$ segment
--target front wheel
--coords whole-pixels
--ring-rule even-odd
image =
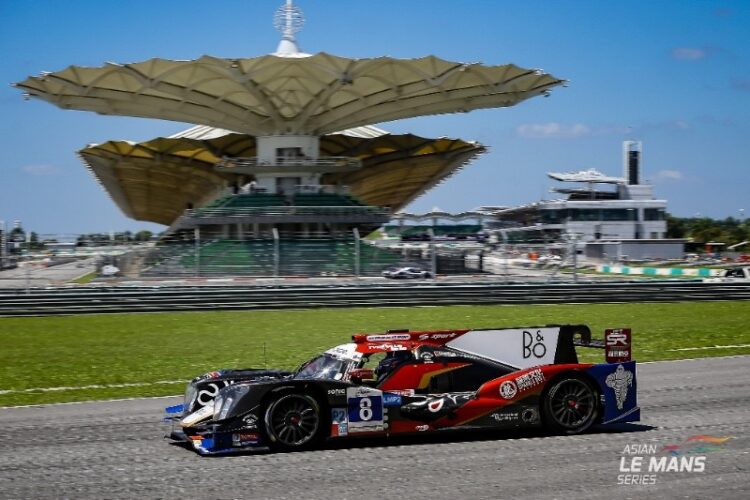
[[[265,429],[269,439],[274,446],[283,449],[302,449],[314,443],[321,433],[322,423],[320,407],[317,401],[311,396],[300,394],[286,394],[273,401],[268,407],[265,414]]]
[[[544,396],[543,405],[544,420],[547,427],[554,432],[564,434],[578,434],[583,432],[593,425],[598,415],[597,392],[590,382],[582,378],[572,376],[568,376],[553,382],[549,389]]]

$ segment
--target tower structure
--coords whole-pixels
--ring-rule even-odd
[[[309,234],[322,232],[332,237],[358,229],[360,234],[388,221],[390,209],[397,209],[445,179],[485,149],[479,144],[455,140],[393,140],[408,149],[395,149],[389,156],[366,147],[332,148],[329,144],[372,133],[371,125],[402,118],[512,106],[537,95],[544,95],[563,81],[540,70],[509,65],[489,66],[448,61],[432,56],[412,60],[387,57],[352,59],[323,53],[308,54],[301,51],[296,37],[304,22],[303,13],[289,0],[274,15],[274,23],[282,38],[274,54],[251,58],[220,58],[205,56],[193,61],[173,61],[156,58],[134,64],[110,64],[97,68],[75,66],[29,78],[15,85],[29,96],[45,100],[65,109],[87,110],[105,114],[158,118],[198,124],[197,128],[176,137],[161,140],[151,161],[130,153],[134,144],[115,141],[85,148],[80,153],[89,168],[125,213],[139,219],[169,224],[173,232],[198,229],[223,237],[257,238],[270,233]],[[248,137],[253,145],[239,151],[226,143]],[[370,180],[390,178],[388,185],[378,190]],[[200,142],[190,156],[181,145]],[[366,139],[371,143],[385,140],[380,132]],[[388,156],[389,169],[383,169],[381,161]],[[449,143],[427,153],[440,141]],[[198,139],[201,134],[211,135],[211,139]],[[226,137],[223,148],[214,147]]]

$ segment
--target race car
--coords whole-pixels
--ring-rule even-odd
[[[192,380],[187,387],[184,404],[166,408],[171,439],[187,443],[202,455],[255,451],[308,449],[328,440],[448,431],[458,429],[505,429],[544,428],[558,434],[579,434],[596,425],[640,420],[636,391],[636,364],[631,359],[630,329],[606,329],[605,340],[592,340],[590,329],[584,325],[550,325],[539,327],[425,331],[391,330],[385,333],[353,335],[352,341],[328,350],[306,362],[293,372],[254,369],[213,371]],[[606,364],[578,363],[576,346],[606,348]]]
[[[385,270],[381,273],[383,277],[393,279],[427,279],[432,277],[432,274],[428,271],[415,267],[394,267]]]

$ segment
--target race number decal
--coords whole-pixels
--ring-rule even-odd
[[[380,431],[384,429],[383,406],[383,400],[382,391],[365,387],[347,389],[347,397],[349,428],[349,433]]]

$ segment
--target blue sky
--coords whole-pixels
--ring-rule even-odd
[[[298,40],[303,50],[352,57],[390,56],[408,58],[432,54],[446,59],[492,65],[510,63],[542,69],[570,82],[567,87],[554,89],[550,98],[535,98],[512,108],[406,120],[379,125],[394,133],[410,132],[429,137],[445,136],[480,141],[491,150],[460,173],[414,202],[408,210],[425,211],[435,206],[454,212],[482,205],[511,205],[553,198],[545,172],[594,168],[614,176],[621,173],[621,143],[625,138],[644,141],[644,178],[653,183],[657,197],[669,200],[669,212],[679,216],[736,217],[750,205],[750,1],[555,1],[517,2],[502,0],[426,1],[297,0],[307,20]],[[36,0],[32,1],[0,1],[0,55],[0,81],[8,84],[45,71],[57,71],[73,64],[99,66],[106,62],[135,62],[153,57],[192,59],[204,54],[225,57],[252,57],[275,51],[280,35],[272,28],[272,16],[283,0],[149,1]],[[114,139],[145,140],[186,129],[189,124],[65,111],[39,100],[24,101],[19,90],[0,85],[0,130],[4,154],[0,168],[0,220],[22,219],[25,228],[42,233],[73,233],[116,230],[160,229],[157,225],[126,219],[83,166],[74,152],[87,144]]]

